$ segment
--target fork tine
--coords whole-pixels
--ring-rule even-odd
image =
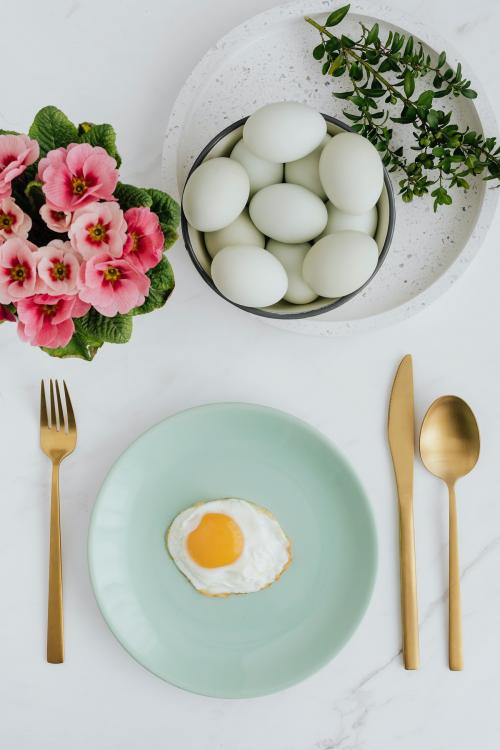
[[[66,402],[66,406],[68,425],[68,431],[76,430],[76,423],[71,401],[70,397],[65,381],[63,381],[63,384]]]
[[[51,420],[51,427],[56,429],[58,429],[56,413],[56,404],[54,394],[54,390],[53,381],[54,380],[50,379],[50,398]]]
[[[67,432],[67,428],[66,421],[62,404],[61,398],[58,381],[55,379],[55,387],[57,400],[59,420],[60,429],[65,432]]]
[[[40,406],[40,427],[48,427],[48,421],[46,401],[44,383],[43,378],[41,381]]]

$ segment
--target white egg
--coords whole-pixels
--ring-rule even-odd
[[[258,247],[241,245],[225,247],[218,252],[212,263],[211,270],[212,279],[218,290],[228,299],[237,304],[249,307],[266,307],[279,301],[287,291],[288,281],[286,271],[280,262],[268,251]]]
[[[322,150],[331,139],[331,135],[326,134],[321,143],[314,151],[302,158],[285,164],[285,182],[301,185],[318,195],[322,200],[326,200],[327,196],[321,183],[319,175],[319,162]]]
[[[318,295],[329,298],[338,298],[349,294],[360,288],[370,277],[375,269],[378,261],[378,248],[376,242],[366,234],[359,232],[347,230],[325,236],[314,244],[306,256],[303,265],[303,275],[305,280]]]
[[[265,247],[265,237],[255,226],[252,222],[249,216],[248,210],[246,208],[232,223],[222,229],[212,232],[206,232],[204,236],[207,250],[212,258],[224,247],[232,245],[250,245],[263,248]]]
[[[288,102],[284,101],[269,104],[264,106],[251,115],[243,127],[243,139],[246,146],[254,153],[264,159],[280,163],[292,161],[299,159],[311,152],[320,144],[326,132],[326,123],[321,114],[305,105],[297,102]]]
[[[283,164],[269,161],[261,158],[252,152],[241,139],[232,150],[230,157],[240,163],[245,169],[249,177],[250,183],[250,194],[251,196],[264,187],[273,184],[282,182],[283,178]]]
[[[267,244],[267,250],[275,256],[282,264],[288,276],[288,287],[283,299],[293,304],[306,304],[311,302],[317,298],[317,295],[304,280],[302,274],[302,268],[305,257],[311,246],[309,243],[297,244],[286,244],[270,239]]]
[[[249,206],[250,217],[259,230],[269,237],[284,243],[301,243],[306,242],[316,237],[323,231],[327,221],[327,211],[325,205],[318,196],[301,186],[285,183],[265,187],[253,197]]]
[[[185,215],[189,224],[200,231],[208,232],[219,230],[233,222],[242,211],[248,199],[250,187],[248,175],[243,167],[236,161],[226,157],[217,157],[203,162],[190,176],[185,187],[182,199],[182,204]]]
[[[291,547],[290,542],[277,520],[268,510],[245,500],[234,498],[226,498],[196,504],[178,514],[167,531],[167,548],[173,560],[179,569],[199,592],[208,596],[224,596],[256,592],[268,586],[278,579],[291,562]]]
[[[321,237],[331,234],[338,231],[351,230],[363,232],[374,238],[378,221],[378,213],[376,205],[364,214],[351,214],[341,210],[328,201],[326,204],[328,215],[327,225],[323,231]]]
[[[379,154],[375,148],[366,138],[354,133],[345,132],[334,136],[323,150],[320,158],[319,169],[321,182],[328,197],[333,204],[347,213],[358,214],[367,212],[375,205],[379,198],[383,187],[383,167]]]

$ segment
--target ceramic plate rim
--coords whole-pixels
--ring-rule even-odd
[[[498,192],[486,188],[473,228],[460,252],[445,270],[424,289],[413,297],[380,313],[352,319],[326,320],[319,317],[303,320],[265,320],[266,323],[283,329],[311,335],[334,336],[370,331],[405,319],[424,309],[454,285],[468,268],[477,255],[488,233],[499,199]],[[252,16],[223,35],[202,57],[192,70],[176,97],[167,125],[164,141],[162,159],[162,180],[169,190],[179,193],[177,181],[177,148],[182,136],[182,127],[200,91],[202,72],[212,68],[213,60],[242,36],[257,33],[276,21],[277,14],[284,10],[292,17],[297,15],[326,13],[331,5],[323,0],[292,0]],[[479,95],[473,104],[483,129],[493,135],[498,134],[498,127],[492,106],[480,80],[467,59],[454,45],[407,12],[363,0],[351,3],[351,13],[394,23],[404,29],[416,29],[411,32],[433,49],[439,48],[447,50],[449,62],[453,64],[460,60],[466,75],[474,81],[474,87]],[[171,151],[175,152],[175,170],[171,175],[173,159]],[[465,262],[463,256],[466,248],[468,257]]]
[[[87,537],[87,564],[92,591],[100,614],[113,636],[130,657],[144,669],[168,684],[196,695],[229,701],[256,698],[276,693],[300,683],[327,666],[347,644],[363,621],[373,596],[379,565],[379,547],[376,520],[372,506],[362,483],[351,464],[337,447],[333,441],[317,428],[297,416],[285,411],[257,403],[234,401],[220,401],[206,404],[192,406],[167,416],[149,427],[140,434],[123,450],[110,467],[99,488],[91,513]],[[120,636],[101,605],[101,601],[96,580],[96,573],[92,557],[92,547],[95,531],[97,511],[105,490],[111,482],[121,463],[136,444],[164,423],[172,421],[190,412],[216,410],[222,407],[244,408],[260,412],[272,413],[279,418],[286,420],[307,432],[327,446],[349,476],[358,491],[365,513],[373,550],[373,566],[367,578],[367,588],[359,608],[357,619],[354,619],[341,640],[328,650],[326,654],[310,667],[297,673],[293,679],[284,680],[269,690],[246,691],[236,696],[230,696],[214,691],[210,693],[195,689],[191,684],[184,683],[180,680],[172,680],[149,666],[144,665]]]

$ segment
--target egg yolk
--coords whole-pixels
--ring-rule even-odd
[[[206,513],[202,518],[198,526],[188,535],[186,543],[189,554],[195,563],[204,568],[214,568],[228,565],[236,561],[242,553],[244,543],[244,539],[242,531],[238,524],[228,515],[221,513]]]

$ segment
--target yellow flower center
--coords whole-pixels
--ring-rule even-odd
[[[49,317],[54,316],[57,310],[57,304],[54,305],[46,304],[42,306],[43,313],[47,316]]]
[[[88,227],[87,230],[89,237],[92,242],[100,243],[105,241],[107,236],[107,232],[106,228],[103,224],[99,223],[98,224]]]
[[[28,277],[27,268],[22,264],[18,264],[12,267],[10,271],[10,274],[13,281],[21,282],[25,281]]]
[[[61,262],[55,262],[52,267],[50,272],[53,280],[58,281],[64,280],[67,276],[67,272],[66,265]]]
[[[132,232],[131,231],[130,236],[132,239],[132,243],[131,252],[136,252],[138,248],[139,242],[139,236],[137,232]]]
[[[104,279],[112,284],[119,280],[122,275],[120,269],[113,267],[109,267],[103,272]]]
[[[10,229],[10,228],[14,222],[14,217],[13,215],[2,212],[0,212],[0,229]]]
[[[71,181],[72,183],[72,188],[73,194],[78,195],[83,195],[86,191],[88,186],[86,180],[80,177],[73,176]]]

